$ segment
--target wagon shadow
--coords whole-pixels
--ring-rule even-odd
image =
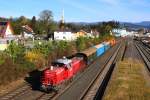
[[[33,71],[28,73],[28,74],[27,78],[26,76],[24,80],[30,85],[33,90],[39,90],[40,92],[40,79],[42,72],[43,71],[35,70]]]

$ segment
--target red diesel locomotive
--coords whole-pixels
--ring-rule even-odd
[[[77,53],[79,54],[73,55],[73,56],[68,58],[64,57],[61,59],[59,59],[54,62],[52,62],[52,66],[51,67],[44,70],[43,73],[42,77],[41,78],[41,86],[44,91],[49,91],[47,90],[53,89],[62,83],[66,80],[71,80],[69,79],[73,78],[74,75],[85,67],[87,62],[86,61],[87,58],[85,57],[87,56],[81,53]]]

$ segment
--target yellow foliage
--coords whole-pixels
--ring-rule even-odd
[[[39,68],[39,67],[43,67],[45,63],[46,62],[44,57],[42,53],[41,53],[37,50],[31,50],[33,51],[28,51],[25,56],[25,58],[29,61],[33,63]]]

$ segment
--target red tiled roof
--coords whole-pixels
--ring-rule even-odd
[[[9,22],[0,22],[0,36],[4,37],[7,27],[7,26]]]
[[[23,31],[31,32],[32,34],[33,31],[34,30],[27,25],[25,25],[21,27],[25,30]]]
[[[1,21],[0,24],[0,37],[5,37],[7,27],[9,26],[10,30],[11,28],[12,35],[14,32],[11,26],[9,21]]]

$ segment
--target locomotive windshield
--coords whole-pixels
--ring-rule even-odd
[[[56,62],[52,62],[52,66],[57,67],[61,67],[65,64],[57,62]]]

